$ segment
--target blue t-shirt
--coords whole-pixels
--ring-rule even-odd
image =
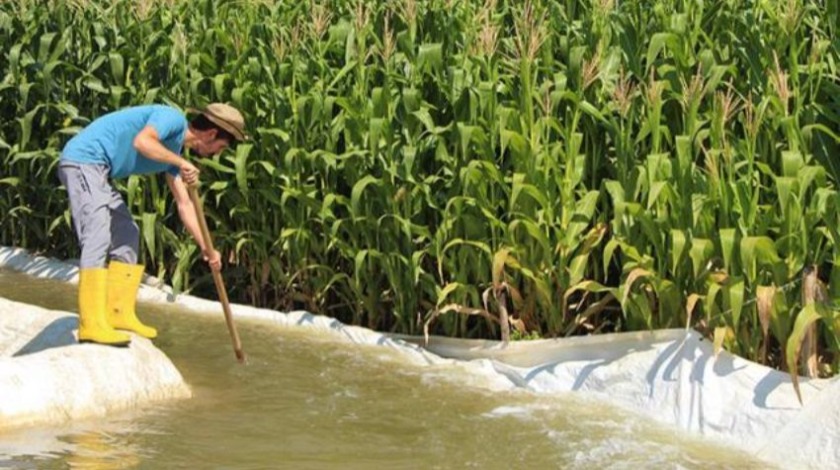
[[[180,173],[178,167],[147,158],[138,152],[133,145],[134,138],[145,126],[151,126],[156,130],[161,142],[166,148],[179,155],[181,154],[186,132],[188,125],[186,119],[177,109],[162,105],[145,105],[125,109],[107,114],[93,121],[66,144],[61,155],[61,160],[82,163],[107,165],[111,178],[123,178],[131,175],[166,172],[176,176]]]

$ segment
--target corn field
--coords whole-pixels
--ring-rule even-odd
[[[835,374],[840,364],[840,315],[834,305],[840,290],[840,193],[840,135],[840,14],[835,0],[388,0],[278,1],[9,0],[0,3],[0,244],[20,246],[63,258],[79,255],[64,194],[54,173],[62,145],[93,118],[122,107],[155,102],[182,108],[225,100],[244,110],[253,140],[200,164],[206,209],[234,300],[277,309],[300,308],[385,331],[513,339],[690,326],[704,333],[718,346],[777,368],[796,370],[803,341],[817,356],[819,375]],[[196,248],[182,229],[162,178],[134,177],[117,182],[142,231],[142,257],[148,269],[182,291],[211,293],[212,285]]]

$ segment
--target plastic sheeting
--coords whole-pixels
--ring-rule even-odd
[[[496,388],[520,388],[543,394],[573,391],[585,394],[642,414],[654,420],[715,439],[727,445],[739,447],[765,460],[789,468],[835,468],[840,459],[840,380],[800,380],[804,404],[799,403],[788,375],[732,355],[724,351],[715,356],[711,345],[694,331],[668,330],[510,343],[506,346],[496,341],[464,340],[435,337],[422,349],[422,338],[385,335],[365,329],[343,325],[336,320],[301,312],[282,313],[233,304],[232,311],[237,318],[257,318],[284,325],[294,325],[331,331],[355,343],[386,346],[399,350],[412,362],[422,364],[449,363],[456,359],[469,372],[482,376],[484,386]],[[0,265],[37,276],[73,281],[76,269],[69,264],[32,256],[23,250],[0,247]],[[168,303],[206,314],[222,315],[219,303],[184,295],[175,296],[153,278],[147,278],[138,295],[142,301]]]
[[[168,399],[189,397],[191,393],[180,374],[167,357],[147,340],[134,336],[130,347],[119,348],[77,343],[78,317],[0,298],[0,429],[39,424],[56,423],[74,419],[103,416],[119,411],[141,408],[145,404]]]
[[[696,332],[675,329],[510,343],[505,347],[502,342],[431,337],[427,349],[444,357],[490,360],[495,370],[520,387],[540,393],[568,391],[582,392],[648,416],[660,422],[716,439],[729,445],[735,445],[765,460],[789,468],[837,468],[840,461],[840,381],[799,379],[804,404],[799,403],[789,375],[721,351],[716,358],[712,345]],[[407,341],[422,344],[421,338],[402,337]]]

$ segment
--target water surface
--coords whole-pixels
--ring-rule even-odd
[[[236,322],[250,364],[243,366],[235,361],[222,313],[214,317],[185,312],[175,307],[140,304],[140,317],[161,332],[155,344],[170,357],[192,388],[195,397],[112,417],[46,428],[0,433],[0,468],[209,468],[242,469],[292,468],[297,469],[448,468],[628,468],[768,468],[742,452],[652,422],[643,417],[608,406],[580,394],[538,395],[523,391],[498,391],[484,378],[458,366],[420,366],[408,363],[400,354],[387,348],[350,344],[327,333],[245,320]],[[0,270],[0,297],[60,310],[76,312],[76,286]]]

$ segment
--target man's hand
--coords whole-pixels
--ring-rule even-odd
[[[198,177],[200,172],[198,168],[187,160],[184,160],[180,165],[180,175],[184,182],[188,185],[192,185],[198,183]]]
[[[216,250],[211,251],[201,251],[201,257],[210,265],[210,269],[216,272],[221,271],[222,267],[222,255]]]
[[[215,249],[210,252],[202,252],[203,259],[208,263],[211,269],[215,272],[221,271],[221,257],[219,252]]]

